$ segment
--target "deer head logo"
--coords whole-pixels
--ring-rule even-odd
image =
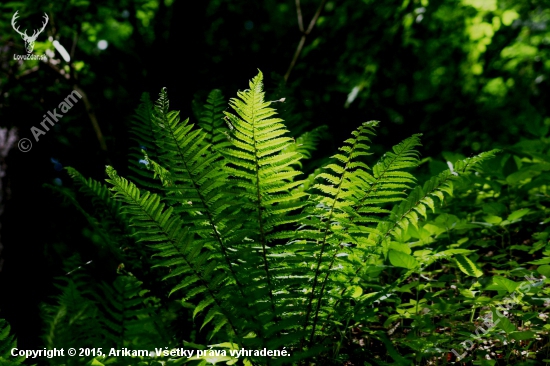
[[[18,16],[18,11],[16,11],[12,18],[11,24],[13,28],[17,33],[21,35],[25,43],[25,47],[28,54],[32,53],[34,46],[34,44],[39,34],[43,32],[47,24],[49,19],[46,13],[44,15],[45,21],[42,26],[41,30],[35,30],[31,36],[27,35],[26,28],[24,32],[19,31],[19,27],[16,27],[16,20]]]

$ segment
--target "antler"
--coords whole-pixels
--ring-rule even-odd
[[[18,11],[16,11],[12,18],[11,24],[14,30],[23,37],[28,37],[26,33],[26,29],[24,33],[19,31],[19,27],[16,28],[16,24],[15,23],[18,16]]]
[[[45,12],[44,16],[45,18],[45,22],[42,24],[42,28],[38,31],[36,30],[34,31],[32,36],[28,38],[34,38],[40,34],[45,28],[49,20],[49,18],[47,14]]]
[[[45,22],[43,22],[42,27],[39,31],[35,30],[32,36],[28,36],[26,32],[26,28],[24,32],[19,31],[19,27],[17,26],[16,28],[16,20],[18,17],[18,11],[16,11],[12,18],[11,24],[14,30],[19,34],[26,40],[29,39],[33,39],[41,33],[42,33],[46,26],[49,20],[49,18],[47,14],[46,13],[44,14]]]
[[[45,22],[43,24],[42,29],[38,32],[41,33],[43,31],[48,23],[49,19],[48,15],[45,12],[44,14]]]

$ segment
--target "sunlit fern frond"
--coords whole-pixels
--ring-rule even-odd
[[[176,277],[180,282],[172,289],[171,293],[178,291],[185,294],[184,301],[199,301],[195,311],[205,310],[210,307],[214,308],[218,326],[216,332],[226,325],[230,334],[237,334],[238,325],[243,319],[235,311],[235,304],[228,303],[222,300],[235,292],[235,283],[221,259],[214,249],[206,246],[204,241],[197,241],[190,229],[175,212],[173,208],[163,203],[158,195],[140,191],[134,184],[119,176],[112,167],[107,167],[107,173],[111,179],[107,181],[113,185],[112,190],[116,198],[120,199],[123,204],[123,210],[130,218],[130,223],[134,226],[139,242],[144,242],[158,252],[154,256],[161,257],[161,262],[157,265],[169,268],[171,272],[165,276],[165,279]]]

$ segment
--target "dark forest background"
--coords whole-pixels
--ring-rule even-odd
[[[85,176],[103,180],[105,164],[113,165],[125,176],[129,149],[136,144],[128,136],[129,123],[143,91],[155,97],[162,87],[167,87],[172,108],[194,119],[194,101],[203,101],[211,89],[219,87],[227,98],[248,87],[247,81],[260,69],[266,77],[265,84],[269,100],[286,99],[276,105],[282,115],[293,115],[289,122],[294,133],[325,124],[329,129],[305,172],[310,172],[362,123],[368,120],[382,121],[374,152],[382,152],[412,133],[424,133],[421,151],[430,169],[436,171],[445,165],[443,157],[460,154],[465,156],[547,135],[550,127],[549,73],[550,67],[550,0],[334,0],[197,1],[153,0],[94,1],[81,0],[59,1],[28,0],[17,2],[3,2],[0,6],[0,127],[16,132],[18,137],[31,139],[34,147],[27,153],[8,147],[7,139],[0,139],[1,217],[0,316],[11,324],[21,349],[41,347],[41,318],[39,305],[55,293],[53,279],[67,272],[62,260],[76,252],[98,276],[113,277],[115,269],[95,267],[99,254],[92,243],[97,241],[84,218],[44,184],[63,186],[70,182],[62,167],[73,166]],[[47,61],[17,61],[13,54],[26,54],[23,41],[10,25],[14,11],[19,11],[20,30],[39,28],[45,12],[50,20],[34,47],[35,55],[46,54]],[[39,126],[46,111],[51,111],[74,90],[83,91],[85,96],[48,132],[35,143],[30,128]],[[65,61],[60,52],[63,47],[71,58]],[[300,3],[301,25],[295,4]]]

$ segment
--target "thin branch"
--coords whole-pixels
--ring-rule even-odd
[[[15,76],[16,81],[17,80],[22,77],[24,77],[35,72],[39,70],[39,65],[35,66],[22,72],[21,74]]]
[[[300,0],[296,0],[296,9],[297,13],[298,23],[299,28],[302,33],[304,32],[303,22],[301,10]]]
[[[76,84],[74,84],[74,88],[78,93],[82,95],[82,98],[85,104],[86,110],[90,119],[100,145],[101,150],[107,151],[107,147],[102,133],[98,122],[94,112],[91,104],[85,92]]]
[[[322,0],[322,1],[310,23],[307,30],[305,31],[306,35],[310,33],[314,27],[318,19],[325,4],[327,0]]]
[[[306,40],[306,36],[304,33],[301,38],[298,46],[296,50],[290,65],[285,75],[284,76],[284,80],[286,84],[291,72],[294,67],[299,56],[300,55]]]
[[[72,61],[74,58],[74,56],[78,39],[79,33],[78,35],[78,31],[75,31],[74,37],[73,38],[73,42],[71,48],[70,56],[71,64],[72,66]]]
[[[284,76],[284,80],[286,84],[291,72],[295,65],[303,49],[307,35],[312,31],[316,23],[327,0],[322,0],[315,14],[311,20],[306,31],[303,30],[303,25],[300,5],[299,0],[296,0],[296,4],[298,17],[299,27],[303,34],[301,38],[292,60],[287,71]]]

